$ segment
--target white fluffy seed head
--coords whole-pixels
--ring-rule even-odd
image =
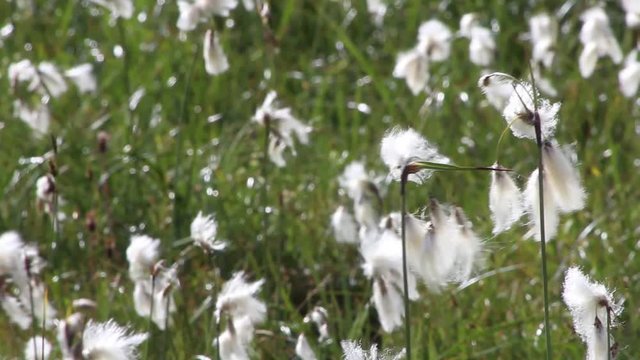
[[[447,164],[449,159],[439,154],[437,148],[431,144],[423,137],[412,128],[404,129],[396,127],[387,131],[381,142],[381,156],[383,161],[389,169],[391,178],[397,181],[399,181],[405,167],[415,162],[423,161]],[[408,176],[408,180],[418,183],[421,183],[430,177],[432,172],[424,169]]]
[[[426,88],[429,78],[429,59],[424,53],[417,48],[415,48],[408,51],[399,53],[397,57],[396,64],[393,71],[393,76],[396,78],[405,79],[406,83],[413,95],[416,95]]]
[[[310,345],[304,334],[301,333],[298,337],[296,344],[295,351],[296,355],[302,360],[316,360],[317,358]]]
[[[52,348],[51,344],[44,338],[40,336],[36,336],[29,339],[24,349],[24,360],[47,360],[51,352]]]
[[[571,267],[566,271],[562,296],[564,301],[571,313],[576,332],[587,345],[587,360],[606,359],[608,354],[607,341],[607,316],[611,317],[610,322],[611,326],[617,326],[616,318],[622,311],[622,306],[614,301],[613,294],[602,284],[594,282],[577,267]]]
[[[491,175],[491,182],[489,194],[489,206],[491,213],[491,217],[494,224],[493,230],[493,234],[498,234],[507,230],[520,219],[524,211],[522,195],[514,180],[507,172],[499,171],[494,171]],[[497,163],[493,167],[500,167]]]
[[[576,211],[582,209],[585,205],[586,193],[581,183],[579,172],[573,160],[575,153],[569,146],[561,146],[554,142],[545,142],[542,153],[545,175],[545,179],[548,180],[548,185],[557,205],[561,212],[566,213]]]
[[[112,320],[102,323],[95,322],[90,319],[85,328],[82,337],[83,350],[82,353],[85,358],[92,359],[127,360],[137,359],[137,347],[148,338],[148,334],[144,333],[132,333],[130,329],[119,325]]]
[[[535,94],[531,84],[524,83],[516,85],[503,112],[503,116],[515,136],[521,138],[536,139],[534,124],[534,113],[537,108],[541,126],[541,135],[543,140],[545,140],[553,138],[558,119],[558,113],[560,109],[560,103],[552,103],[548,100],[541,97],[539,93]],[[537,96],[537,104],[533,101]]]
[[[220,43],[218,32],[214,32],[210,29],[206,31],[204,39],[203,54],[206,72],[210,75],[218,75],[228,70],[229,66],[228,60]]]
[[[353,217],[344,206],[339,206],[336,210],[331,217],[331,224],[336,241],[340,243],[358,243],[358,232],[357,227],[355,221]]]
[[[541,242],[541,233],[540,228],[541,220],[541,216],[539,200],[539,187],[538,170],[536,169],[529,177],[526,188],[524,192],[524,197],[525,207],[530,219],[530,226],[536,240]],[[543,178],[544,222],[544,229],[546,242],[552,240],[556,235],[559,222],[559,213],[555,198],[551,193],[548,179],[545,175]]]
[[[235,319],[246,317],[254,324],[261,323],[266,318],[266,304],[255,297],[264,283],[264,279],[251,283],[246,281],[244,272],[236,272],[223,286],[216,303],[216,315],[219,320],[224,313]]]
[[[224,241],[217,239],[217,230],[218,226],[214,216],[212,215],[205,215],[200,211],[193,220],[190,226],[190,235],[196,245],[204,249],[208,252],[221,251],[225,249],[228,244]]]
[[[131,237],[130,244],[125,252],[129,263],[129,276],[133,281],[146,280],[150,277],[152,267],[159,261],[159,252],[160,240],[152,238],[146,235],[135,235]]]

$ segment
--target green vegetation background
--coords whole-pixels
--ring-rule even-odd
[[[181,271],[174,327],[163,333],[154,328],[150,342],[150,359],[192,359],[195,354],[212,354],[210,312],[192,320],[195,310],[210,292],[208,284],[218,286],[238,269],[267,281],[261,295],[269,307],[268,321],[260,327],[254,342],[255,359],[292,359],[296,335],[304,329],[315,340],[302,318],[315,304],[329,309],[333,344],[314,347],[323,358],[340,358],[339,339],[378,340],[386,347],[402,347],[402,332],[382,334],[368,305],[370,285],[359,269],[360,260],[356,247],[335,243],[328,225],[331,212],[348,199],[339,195],[336,177],[351,160],[364,159],[371,168],[384,172],[377,146],[386,129],[395,125],[415,127],[457,163],[491,165],[496,159],[496,141],[506,124],[491,106],[481,106],[483,97],[476,84],[482,70],[468,61],[468,39],[455,39],[450,60],[431,66],[433,97],[411,95],[404,82],[391,77],[397,53],[413,46],[420,23],[435,17],[455,30],[463,13],[476,11],[487,26],[493,19],[498,26],[495,70],[525,76],[531,46],[520,38],[531,15],[541,10],[556,11],[564,4],[559,1],[538,1],[532,6],[516,1],[399,1],[400,7],[391,7],[380,29],[373,25],[363,1],[352,1],[351,11],[339,1],[271,0],[271,26],[278,46],[267,40],[258,15],[238,7],[228,19],[217,18],[182,37],[175,27],[178,13],[176,2],[135,1],[136,14],[146,13],[146,20],[111,21],[108,12],[82,1],[38,1],[34,17],[14,12],[11,1],[0,2],[0,26],[14,20],[15,30],[0,51],[0,122],[0,231],[15,229],[37,244],[49,264],[44,274],[51,301],[61,314],[69,313],[73,298],[84,297],[98,301],[96,320],[111,318],[145,332],[149,323],[135,314],[124,254],[131,233],[145,233],[163,240],[163,257],[173,263],[184,248],[173,243],[189,235],[189,221],[201,210],[216,213],[221,237],[230,240],[230,249],[209,259],[193,250]],[[561,21],[568,31],[560,36],[556,66],[547,73],[559,91],[562,106],[557,136],[560,143],[575,143],[581,171],[589,197],[585,210],[564,217],[549,252],[552,337],[557,359],[583,359],[585,348],[573,331],[570,316],[561,299],[562,271],[573,263],[613,288],[625,304],[621,327],[615,330],[622,360],[637,358],[640,262],[635,258],[639,244],[639,107],[621,95],[617,86],[617,67],[608,59],[601,60],[592,79],[581,79],[578,68],[580,14],[587,6],[575,1]],[[437,295],[426,292],[411,308],[416,358],[445,359],[540,359],[544,354],[542,290],[538,244],[523,239],[525,225],[493,238],[487,202],[489,175],[482,173],[440,174],[422,186],[410,185],[409,209],[416,212],[431,197],[462,206],[488,245],[487,277],[460,292],[450,288]],[[68,218],[57,236],[47,216],[36,206],[34,181],[49,170],[46,164],[31,164],[27,159],[52,150],[50,138],[34,139],[29,128],[11,115],[13,98],[6,75],[8,64],[25,58],[35,62],[52,61],[64,69],[83,62],[94,62],[100,90],[94,95],[79,95],[74,88],[52,103],[52,135],[60,141],[56,158],[58,188]],[[268,163],[268,191],[263,193],[262,130],[248,121],[270,88],[277,91],[282,102],[314,127],[309,146],[297,146],[298,157],[289,157],[287,167],[279,169]],[[205,73],[200,49],[205,28],[217,28],[230,63],[229,71],[214,78]],[[522,183],[535,166],[535,143],[506,136],[500,162],[517,170]],[[20,331],[0,312],[0,357],[19,357],[30,331]],[[615,1],[605,5],[625,54],[633,47],[634,34],[624,27],[624,13]],[[383,205],[387,212],[399,209],[398,186],[393,183]],[[261,241],[263,194],[271,208],[266,241]],[[129,95],[141,87],[146,93],[134,111],[128,109]],[[109,133],[107,153],[98,152],[97,132]],[[97,227],[91,233],[85,223],[93,214]],[[359,112],[353,104],[367,103],[371,113]],[[114,57],[116,45],[124,47],[125,57]],[[102,53],[105,61],[97,63],[93,54]],[[291,336],[280,330],[287,325],[294,331]]]

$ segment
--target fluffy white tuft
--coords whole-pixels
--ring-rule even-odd
[[[238,319],[242,317],[247,317],[255,324],[264,321],[266,314],[266,305],[255,297],[264,283],[264,279],[251,283],[246,282],[245,276],[244,272],[236,272],[223,286],[216,303],[216,316],[219,320],[223,312],[229,315],[234,319]]]
[[[389,169],[391,178],[397,181],[399,181],[405,167],[415,162],[423,161],[447,164],[449,160],[448,158],[439,154],[437,148],[431,144],[423,137],[412,128],[402,129],[397,127],[387,131],[381,142],[381,149],[380,151],[382,159]],[[432,171],[424,169],[409,175],[408,180],[418,183],[421,183],[431,176]]]
[[[297,340],[295,350],[296,355],[302,360],[316,360],[317,358],[310,345],[304,334],[300,334]]]
[[[205,70],[210,75],[218,75],[228,70],[229,66],[228,60],[220,43],[219,37],[217,32],[213,33],[210,29],[205,32],[203,51],[203,56],[205,64]]]
[[[208,252],[221,251],[225,249],[228,244],[224,241],[217,239],[217,223],[213,215],[205,215],[200,211],[193,220],[190,226],[190,235],[196,245],[204,249]]]
[[[535,139],[535,130],[533,124],[533,118],[536,107],[540,118],[542,138],[546,140],[552,138],[554,134],[558,119],[557,115],[560,109],[560,103],[552,103],[538,94],[534,94],[532,85],[524,83],[516,86],[510,97],[506,107],[503,112],[503,116],[515,136],[521,138]],[[537,104],[534,104],[534,97],[537,97]]]
[[[538,170],[536,169],[529,177],[526,188],[524,192],[524,199],[526,210],[529,216],[531,229],[534,233],[534,237],[537,241],[541,241],[541,234],[540,230],[541,218],[539,199],[539,187]],[[559,214],[557,205],[554,197],[550,190],[549,182],[547,176],[543,176],[544,214],[544,229],[546,242],[552,240],[556,235],[559,222]]]
[[[157,262],[159,258],[159,252],[160,240],[152,238],[146,235],[133,235],[130,240],[130,244],[125,252],[129,263],[129,276],[133,281],[146,280],[150,277],[152,268]]]
[[[561,212],[566,213],[576,211],[582,209],[585,205],[586,193],[581,183],[579,172],[572,160],[575,155],[572,149],[568,146],[561,147],[555,141],[545,143],[542,152],[545,176],[556,203]]]
[[[24,349],[24,360],[46,360],[49,358],[52,348],[51,344],[44,338],[40,336],[36,336],[29,339]]]
[[[500,171],[494,171],[491,175],[491,182],[489,194],[489,206],[491,213],[491,217],[494,224],[493,230],[493,234],[498,234],[507,230],[520,219],[524,211],[524,207],[522,201],[522,194],[512,178],[508,173]],[[493,167],[500,167],[497,163]]]
[[[608,355],[607,340],[607,316],[611,316],[610,323],[612,327],[616,325],[615,319],[622,311],[622,306],[614,302],[612,292],[608,291],[604,285],[592,281],[577,267],[571,267],[566,272],[562,297],[572,314],[575,331],[587,345],[587,360],[607,359]]]
[[[82,336],[83,350],[82,354],[86,358],[93,359],[116,360],[130,360],[137,359],[137,347],[148,338],[148,334],[144,333],[140,334],[132,333],[128,327],[124,327],[119,325],[112,320],[101,323],[90,320],[86,325],[84,332]]]

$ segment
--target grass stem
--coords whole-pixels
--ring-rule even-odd
[[[546,359],[548,360],[552,359],[552,346],[550,333],[549,318],[548,282],[547,267],[546,245],[545,228],[544,197],[544,167],[542,154],[543,148],[540,119],[537,109],[534,114],[534,120],[537,146],[538,150],[538,191],[540,218],[540,240],[541,260],[543,283],[544,309],[544,322],[546,345]]]
[[[408,273],[406,255],[406,185],[408,177],[408,173],[405,168],[402,174],[400,183],[401,187],[400,189],[401,195],[401,227],[402,249],[403,282],[403,289],[405,317],[405,330],[406,352],[407,359],[411,360],[411,336],[410,313],[410,306],[408,290]]]
[[[150,359],[149,355],[150,347],[152,332],[152,328],[153,316],[154,308],[155,280],[155,271],[153,275],[152,273],[151,293],[150,314],[149,313],[148,330],[149,338],[146,343],[145,359]]]

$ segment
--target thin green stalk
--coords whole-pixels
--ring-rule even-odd
[[[610,333],[611,323],[610,318],[610,314],[611,310],[609,306],[606,307],[607,313],[607,335],[606,333],[607,339],[607,359],[610,360],[612,359],[611,354],[611,349],[610,338],[611,340]]]
[[[43,313],[42,320],[41,335],[42,339],[41,344],[41,360],[45,360],[44,355],[45,342],[46,316],[46,306],[48,302],[48,293],[46,287],[44,290],[44,299],[42,309],[42,315]],[[35,355],[37,359],[37,352]],[[34,337],[34,341],[35,343],[35,339]]]
[[[261,175],[263,182],[261,193],[262,221],[262,240],[265,245],[265,257],[269,255],[269,248],[267,240],[268,222],[267,206],[268,190],[268,185],[269,155],[269,147],[271,127],[271,120],[269,116],[265,116],[264,125],[263,154],[261,169]]]
[[[163,344],[162,359],[166,359],[166,355],[167,353],[166,349],[167,345],[170,341],[169,340],[169,321],[170,315],[169,310],[170,306],[171,296],[169,295],[170,289],[166,289],[167,293],[165,304],[165,317],[163,339]]]
[[[155,281],[155,274],[156,273],[152,274],[151,294],[150,315],[149,313],[148,330],[149,338],[146,343],[145,358],[145,359],[149,359],[149,353],[151,340],[152,328],[153,317],[154,305]]]
[[[541,129],[540,118],[537,110],[534,114],[535,129],[538,152],[538,182],[540,221],[540,242],[543,283],[544,309],[544,315],[546,346],[546,359],[548,360],[552,359],[552,348],[549,323],[549,311],[548,288],[547,262],[546,251],[545,223],[544,206],[544,169],[542,153],[543,149],[543,144],[541,136]]]
[[[216,360],[220,360],[219,343],[219,323],[216,318],[215,313],[216,309],[217,291],[217,282],[215,276],[215,266],[213,256],[213,252],[208,252],[207,250],[206,254],[210,257],[210,261],[211,269],[214,275],[212,290],[211,299],[212,297],[212,309],[211,316],[208,331],[215,331],[216,353]],[[209,348],[209,343],[211,342],[207,341],[207,351]]]
[[[29,298],[30,304],[30,309],[32,329],[32,338],[34,339],[33,343],[34,353],[37,357],[37,345],[35,339],[37,332],[37,323],[36,321],[34,305],[33,290],[31,281],[30,270],[29,271],[30,266],[28,260],[24,263],[27,268],[27,273],[29,274],[28,279]]]
[[[540,218],[540,233],[542,272],[543,282],[545,337],[546,341],[546,360],[552,359],[552,347],[550,331],[549,318],[548,280],[547,269],[546,247],[545,224],[544,199],[544,176],[543,151],[543,145],[541,129],[541,120],[538,111],[538,102],[537,91],[531,63],[529,63],[532,82],[534,111],[533,115],[534,126],[538,151],[538,191]]]
[[[411,337],[410,314],[410,307],[408,291],[408,276],[407,271],[406,248],[406,185],[409,173],[406,168],[403,171],[400,182],[401,186],[401,224],[402,250],[403,280],[403,291],[405,315],[405,331],[406,351],[407,359],[411,360]]]
[[[173,185],[174,199],[172,221],[174,229],[174,238],[180,238],[179,234],[180,226],[178,219],[180,212],[180,205],[181,196],[178,191],[177,184],[180,179],[181,160],[183,143],[183,136],[182,136],[184,120],[187,116],[187,107],[193,72],[199,51],[199,45],[197,45],[194,51],[192,60],[189,66],[188,73],[186,79],[185,86],[180,106],[178,121],[178,130],[176,134],[176,147],[175,151],[176,159],[175,163]]]

